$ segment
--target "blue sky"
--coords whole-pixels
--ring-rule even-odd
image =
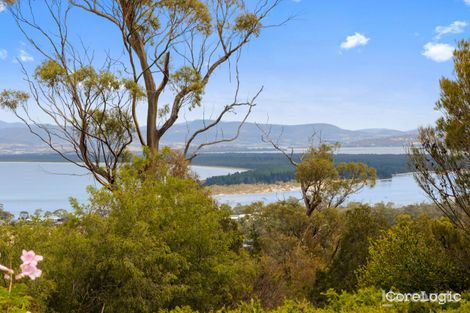
[[[261,37],[251,43],[244,51],[240,67],[242,82],[242,94],[249,98],[259,87],[265,86],[251,121],[278,123],[282,124],[329,123],[348,129],[375,128],[392,128],[406,130],[433,123],[438,116],[433,107],[439,95],[439,77],[452,75],[451,52],[457,41],[468,37],[470,27],[470,0],[286,0],[270,18],[273,23],[293,14],[296,18],[283,27],[266,29]],[[19,57],[30,70],[41,61],[41,56],[28,45],[7,11],[0,12],[0,88],[24,88],[20,67],[14,60]],[[72,20],[72,29],[89,45],[95,47],[97,55],[116,46],[118,38],[109,25],[101,20],[76,13]],[[209,110],[214,110],[232,99],[234,85],[229,82],[226,68],[221,70],[208,87],[204,100]],[[7,112],[0,112],[0,120],[14,121],[14,117]],[[201,117],[202,110],[196,110],[185,117],[191,119]]]

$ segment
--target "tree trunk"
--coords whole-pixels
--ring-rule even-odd
[[[147,96],[148,109],[147,112],[147,124],[146,128],[147,134],[147,140],[146,145],[149,149],[151,154],[154,155],[158,152],[159,146],[159,138],[157,138],[157,117],[158,105],[156,93],[156,84],[148,62],[147,52],[145,50],[145,46],[141,37],[140,36],[138,31],[134,30],[134,22],[132,18],[133,15],[128,12],[123,12],[126,19],[126,25],[130,34],[129,43],[139,59],[144,79]]]

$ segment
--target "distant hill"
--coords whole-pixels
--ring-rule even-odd
[[[391,129],[372,129],[350,130],[340,128],[334,125],[322,123],[316,123],[300,125],[289,125],[267,124],[257,125],[253,123],[246,123],[241,130],[239,138],[235,141],[212,146],[208,151],[250,151],[271,149],[270,145],[262,142],[260,127],[266,131],[270,131],[271,137],[282,145],[298,149],[308,147],[310,136],[315,133],[323,142],[339,142],[344,147],[401,147],[407,143],[416,140],[417,130],[403,131]],[[20,123],[8,123],[0,121],[0,154],[45,152],[49,150],[41,140],[31,133],[27,127]],[[163,144],[178,148],[183,146],[189,134],[203,126],[205,121],[198,120],[190,122],[176,124],[162,139]],[[223,122],[217,127],[199,137],[193,143],[197,144],[223,136],[230,137],[236,133],[239,122]],[[133,148],[138,149],[137,142]]]
[[[411,141],[416,141],[417,130],[403,131],[391,129],[375,129],[349,130],[343,129],[331,124],[317,123],[298,125],[280,125],[276,124],[262,125],[257,125],[253,123],[246,123],[240,132],[239,138],[234,142],[229,143],[214,147],[213,149],[220,150],[255,150],[271,148],[269,144],[266,144],[261,141],[261,134],[260,127],[266,131],[270,131],[270,136],[273,140],[278,141],[281,145],[296,148],[306,148],[310,143],[309,141],[312,134],[316,134],[316,139],[320,138],[325,142],[339,142],[345,147],[401,147]],[[203,122],[199,120],[175,125],[171,132],[167,133],[163,139],[163,143],[176,146],[183,145],[188,134],[197,129],[203,126]],[[236,122],[224,122],[216,129],[209,132],[197,140],[196,143],[200,143],[215,138],[223,133],[227,137],[233,136],[236,132],[239,124]]]
[[[25,126],[23,123],[9,123],[1,121],[0,122],[0,129],[7,128],[21,128]]]

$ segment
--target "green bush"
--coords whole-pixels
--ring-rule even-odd
[[[470,312],[470,303],[467,295],[463,295],[463,299],[460,303],[452,305],[426,304],[395,304],[391,306],[384,305],[382,301],[382,291],[374,288],[359,289],[356,293],[350,293],[346,292],[338,293],[330,289],[326,294],[328,301],[328,305],[323,308],[314,307],[311,303],[288,300],[278,307],[271,309],[267,309],[263,308],[259,301],[253,301],[242,303],[234,309],[220,309],[212,313],[419,313],[436,313],[440,312],[453,313],[461,313]],[[192,313],[196,312],[187,307],[173,309],[160,311],[160,313]]]
[[[412,292],[424,290],[428,292],[440,292],[448,290],[461,291],[470,289],[470,269],[467,264],[470,257],[470,243],[467,237],[448,220],[443,218],[433,220],[423,215],[415,221],[408,215],[401,215],[397,225],[383,233],[381,237],[371,243],[369,250],[369,261],[360,271],[359,279],[362,286],[375,286],[388,290],[394,287],[401,291]]]
[[[354,205],[340,216],[344,220],[337,247],[330,263],[326,270],[318,273],[314,292],[312,295],[316,303],[322,303],[324,299],[323,293],[330,288],[339,291],[347,291],[351,292],[357,289],[357,279],[356,270],[367,263],[369,242],[379,236],[381,231],[390,227],[383,211],[377,210],[365,205]]]
[[[204,311],[225,305],[234,304],[248,297],[252,284],[253,268],[251,262],[241,246],[242,238],[236,224],[230,219],[228,211],[219,209],[201,187],[191,180],[168,176],[161,180],[149,176],[141,177],[137,168],[131,167],[124,171],[120,180],[113,190],[91,190],[90,205],[76,207],[76,213],[68,216],[64,224],[55,226],[38,221],[26,222],[2,229],[0,241],[1,260],[17,254],[16,247],[30,247],[45,257],[42,268],[44,273],[42,279],[29,283],[29,292],[34,297],[38,311],[55,312],[154,312],[161,308],[171,308],[180,305],[187,305]]]

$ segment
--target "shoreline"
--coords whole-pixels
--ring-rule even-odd
[[[269,184],[262,183],[252,184],[219,185],[205,186],[211,192],[212,196],[219,196],[242,195],[285,192],[300,190],[300,183],[293,181],[288,182],[284,182]],[[393,175],[389,178],[376,179],[376,183],[382,181],[391,181],[394,177],[398,177],[409,176],[414,174],[414,172],[408,172],[404,173],[398,173]]]
[[[211,192],[212,196],[240,195],[257,194],[270,193],[283,192],[294,191],[300,188],[300,184],[294,181],[290,181],[292,182],[288,182],[269,184],[248,184],[226,185],[214,185],[205,187]]]

